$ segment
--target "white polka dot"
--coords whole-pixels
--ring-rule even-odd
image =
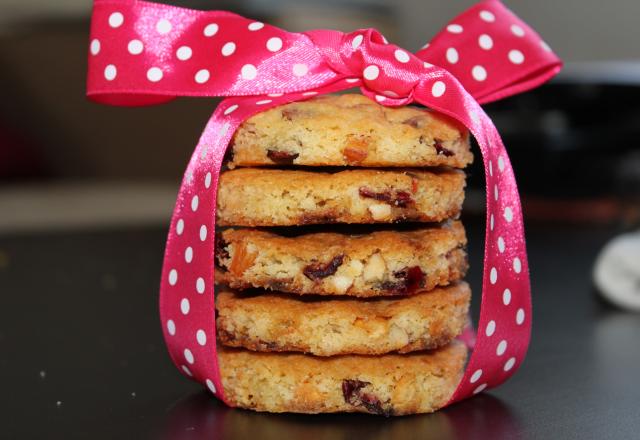
[[[206,225],[201,225],[201,227],[199,233],[200,239],[201,241],[205,241],[207,236],[207,229]]]
[[[492,161],[489,161],[489,172],[490,176],[493,176]]]
[[[182,365],[181,367],[185,374],[186,374],[191,377],[193,375],[189,369],[186,365]]]
[[[203,329],[199,329],[196,333],[196,339],[199,345],[200,344],[201,346],[205,346],[206,344],[207,339],[206,334]]]
[[[104,71],[104,76],[106,80],[111,81],[115,79],[117,75],[117,69],[115,65],[111,64],[110,64],[108,65],[107,65]]]
[[[186,46],[182,46],[176,51],[176,55],[179,60],[184,61],[185,61],[191,58],[192,54],[192,50],[190,47]]]
[[[379,102],[382,102],[386,100],[387,98],[385,96],[376,94],[375,96],[375,100]]]
[[[497,282],[498,272],[497,274],[497,269],[494,267],[493,267],[490,272],[490,280],[491,284],[495,284]]]
[[[264,99],[266,100],[260,100],[255,103],[258,105],[263,105],[268,104],[272,102],[273,102],[273,101],[269,99]]]
[[[485,332],[485,333],[487,337],[491,337],[494,333],[496,329],[496,324],[494,320],[491,320],[487,325]]]
[[[409,62],[410,58],[409,54],[405,51],[401,49],[396,49],[394,53],[396,60],[402,63],[405,63]]]
[[[513,261],[513,268],[516,273],[521,273],[522,268],[521,261],[518,257],[515,257]]]
[[[521,308],[517,310],[516,317],[516,322],[519,326],[520,325],[524,322],[525,317],[525,313],[523,309]]]
[[[134,39],[129,42],[127,47],[130,54],[136,55],[141,54],[144,48],[143,44],[140,40]]]
[[[211,172],[208,172],[205,177],[205,183],[204,181],[205,187],[205,188],[209,188],[211,184],[212,176]]]
[[[211,37],[215,35],[218,31],[219,30],[219,26],[215,23],[210,23],[204,28],[204,32],[203,32],[206,37]]]
[[[193,212],[197,211],[199,204],[199,199],[198,195],[194,195],[191,202],[191,208]]]
[[[498,247],[500,253],[503,253],[505,249],[505,242],[502,236],[500,236],[497,241]]]
[[[497,201],[499,197],[499,192],[497,184],[495,185],[494,186],[494,199]]]
[[[355,83],[360,81],[360,79],[358,78],[347,78],[345,81],[348,83]]]
[[[218,135],[221,137],[224,137],[227,133],[229,129],[230,125],[229,123],[224,123],[220,128]]]
[[[508,55],[508,57],[511,62],[515,64],[522,64],[524,61],[524,56],[522,52],[518,50],[511,50]]]
[[[183,219],[179,219],[176,224],[176,231],[177,235],[181,235],[183,233],[184,227],[184,223]]]
[[[190,303],[188,299],[187,298],[183,298],[180,303],[180,307],[181,311],[184,315],[187,315],[189,313],[190,309]]]
[[[294,64],[292,70],[294,75],[299,77],[304,76],[308,73],[308,66],[305,64],[300,64]]]
[[[264,27],[264,23],[260,22],[253,22],[248,25],[248,29],[251,31],[256,31],[261,29]]]
[[[504,210],[504,217],[507,222],[511,222],[513,219],[513,213],[511,207],[506,207]]]
[[[315,91],[307,91],[309,92],[305,92],[301,95],[306,96],[311,96],[316,95],[319,93]]]
[[[216,388],[214,384],[210,379],[206,379],[206,384],[210,391],[215,394],[217,392]]]
[[[256,78],[257,74],[257,70],[255,66],[251,64],[245,64],[241,69],[241,75],[243,79],[248,80],[252,80]]]
[[[482,369],[477,369],[472,375],[470,379],[470,383],[474,383],[478,381],[481,377],[483,373]]]
[[[161,19],[157,22],[156,27],[156,31],[160,34],[165,34],[169,33],[172,29],[172,25],[170,21],[166,19]]]
[[[486,389],[487,388],[487,384],[485,383],[477,387],[473,392],[474,395],[479,393]]]
[[[476,110],[472,110],[469,112],[472,122],[475,124],[479,124],[480,122],[480,117],[477,111]]]
[[[497,346],[496,350],[496,354],[499,356],[503,355],[505,352],[507,348],[507,342],[506,340],[502,340]]]
[[[351,45],[352,43],[352,48],[355,50],[360,46],[363,41],[364,36],[360,34],[353,38]]]
[[[499,156],[498,161],[498,167],[501,173],[502,171],[503,173],[505,167],[504,160],[502,156]]]
[[[491,214],[490,219],[490,229],[493,230],[494,228],[494,216],[495,215]]]
[[[151,67],[147,72],[147,79],[152,82],[157,82],[161,80],[163,76],[163,73],[161,69],[157,67]]]
[[[174,285],[177,283],[178,275],[178,273],[176,269],[171,269],[169,273],[169,277],[168,278],[169,284],[173,286]]]
[[[199,294],[203,294],[205,290],[205,282],[203,278],[201,277],[199,277],[196,282],[196,289]]]
[[[101,45],[99,40],[97,39],[93,39],[90,44],[90,53],[93,55],[97,55],[100,51]]]
[[[487,22],[494,22],[495,20],[495,15],[489,11],[485,10],[481,10],[483,11],[480,11],[479,15],[481,19]]]
[[[550,52],[552,51],[551,47],[544,41],[541,40],[540,43],[541,46],[545,51]]]
[[[116,28],[122,25],[124,21],[124,17],[122,13],[118,12],[115,12],[110,15],[108,20],[109,24],[112,28]]]
[[[189,364],[193,364],[195,361],[194,357],[191,351],[188,348],[184,350],[184,356],[186,360]]]
[[[503,295],[503,302],[505,306],[508,306],[510,304],[511,300],[511,292],[508,288],[504,290]]]
[[[453,64],[457,63],[459,59],[459,55],[457,50],[455,48],[451,47],[447,49],[446,54],[447,61],[452,64]]]
[[[432,94],[434,97],[438,97],[442,96],[445,92],[446,90],[446,86],[444,82],[440,81],[436,81],[432,86],[432,91],[431,89]]]
[[[276,37],[272,37],[267,41],[266,46],[268,50],[272,52],[276,52],[280,50],[282,48],[283,44],[282,40],[280,38]]]
[[[490,50],[493,46],[493,42],[492,38],[488,35],[486,34],[481,34],[478,40],[478,43],[481,48],[485,50]]]
[[[209,80],[210,76],[210,72],[206,69],[201,69],[196,73],[195,77],[195,81],[200,84],[206,83]]]
[[[229,56],[233,54],[235,52],[236,48],[236,44],[233,42],[228,42],[223,45],[221,52],[223,56]]]
[[[238,105],[236,104],[234,104],[228,107],[228,108],[224,110],[224,115],[228,115],[235,111],[238,107]]]
[[[386,90],[382,92],[384,96],[394,98],[398,98],[399,96],[396,92],[388,90]]]
[[[364,69],[363,74],[364,78],[371,81],[377,79],[379,75],[379,70],[378,66],[374,65],[369,65]]]
[[[463,32],[463,28],[461,25],[457,24],[451,24],[447,26],[446,30],[452,33],[458,34]]]
[[[477,65],[472,68],[472,75],[474,79],[478,81],[482,81],[486,80],[487,76],[487,74],[486,70],[483,66],[479,65]]]
[[[513,24],[510,29],[513,34],[519,37],[523,37],[525,35],[525,31],[519,25],[515,24]]]
[[[186,248],[184,257],[186,262],[190,264],[193,259],[193,250],[190,246]]]
[[[515,357],[511,357],[504,365],[503,370],[506,372],[510,371],[513,367],[515,365],[516,359]]]
[[[172,336],[175,335],[176,331],[176,327],[174,321],[170,319],[167,322],[167,329],[168,333]]]

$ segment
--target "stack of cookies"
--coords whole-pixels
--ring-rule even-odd
[[[466,347],[454,340],[466,326],[470,295],[469,286],[461,280],[467,269],[465,232],[458,219],[464,197],[465,175],[461,169],[472,161],[467,130],[447,117],[416,107],[386,108],[361,95],[322,96],[309,101],[289,104],[252,116],[238,129],[231,144],[228,170],[221,174],[219,185],[216,238],[217,326],[220,371],[226,397],[234,406],[272,412],[365,412],[389,415],[431,412],[445,404],[460,380],[466,359]]]

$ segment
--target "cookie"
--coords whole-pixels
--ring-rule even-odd
[[[225,396],[231,405],[258,411],[307,413],[358,412],[378,414],[386,416],[433,412],[446,404],[461,379],[467,355],[466,347],[457,340],[439,350],[406,354],[389,354],[380,356],[350,355],[327,357],[317,357],[303,354],[255,352],[239,349],[219,348],[218,355],[220,369]]]
[[[461,333],[466,324],[470,298],[470,287],[463,282],[451,286],[418,293],[409,297],[397,298],[353,299],[341,298],[326,300],[318,297],[302,298],[284,294],[272,293],[247,295],[228,290],[221,291],[216,298],[217,318],[216,322],[218,338],[226,346],[247,348],[256,351],[281,351],[304,352],[319,356],[331,356],[345,354],[383,354],[391,352],[407,353],[413,351],[438,348],[449,343]]]
[[[387,223],[403,221],[437,222],[458,216],[464,199],[465,173],[458,170],[444,170],[434,171],[414,170],[406,171],[359,169],[336,172],[319,172],[246,168],[223,172],[220,176],[217,205],[217,221],[219,226],[283,226],[326,223]]]
[[[384,167],[401,166],[405,167],[444,166],[463,168],[472,162],[473,157],[470,151],[469,136],[466,128],[449,117],[418,107],[384,107],[361,94],[321,96],[307,101],[288,104],[257,114],[243,123],[235,134],[230,147],[232,156],[229,166],[266,166],[270,165],[343,166]]]
[[[238,289],[256,287],[297,294],[346,295],[361,297],[404,295],[445,285],[460,279],[465,275],[468,266],[465,248],[467,242],[463,226],[458,220],[441,225],[408,230],[384,230],[361,235],[319,232],[290,237],[253,229],[228,229],[218,233],[216,241],[216,282]]]

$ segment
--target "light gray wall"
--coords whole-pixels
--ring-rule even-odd
[[[567,61],[615,60],[640,60],[640,0],[504,0],[505,4],[519,16],[536,29],[561,57]],[[448,20],[465,8],[476,2],[471,0],[397,0],[399,17],[403,23],[400,37],[402,45],[415,50]]]

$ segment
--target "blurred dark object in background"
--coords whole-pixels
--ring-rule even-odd
[[[609,221],[619,217],[629,223],[640,219],[640,101],[640,63],[577,63],[568,67],[557,80],[537,90],[487,105],[486,109],[496,124],[508,149],[525,205],[525,214],[574,221]],[[472,167],[472,172],[481,173],[478,162]]]

